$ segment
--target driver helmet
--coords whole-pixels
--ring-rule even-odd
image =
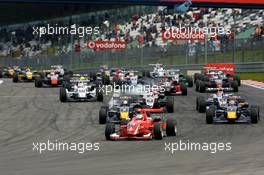
[[[123,105],[127,105],[128,103],[127,99],[126,101],[125,99],[122,103]]]
[[[86,80],[86,79],[83,75],[82,77],[81,75],[80,80]]]
[[[136,116],[135,116],[137,120],[142,120],[143,116],[142,114],[136,114]]]
[[[218,90],[217,92],[217,96],[223,96],[224,93],[223,90]]]
[[[229,105],[234,106],[235,104],[235,100],[230,100],[229,103]]]
[[[53,72],[50,72],[50,75],[53,76],[55,75],[55,72],[51,71]]]

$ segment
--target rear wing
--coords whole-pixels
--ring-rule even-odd
[[[219,64],[215,63],[217,64],[207,64],[203,67],[206,74],[211,70],[221,71],[226,74],[233,75],[234,75],[234,71],[235,65],[233,64]]]
[[[145,113],[149,112],[152,113],[163,113],[164,112],[164,108],[154,108],[156,109],[148,108],[141,108],[136,110],[138,111],[136,112]]]
[[[75,84],[80,83],[90,83],[90,80],[83,80],[71,79],[72,80],[68,80],[72,83],[77,83]]]

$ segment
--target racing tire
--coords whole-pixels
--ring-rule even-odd
[[[206,101],[204,97],[198,97],[197,100],[196,108],[199,113],[203,113],[206,112]]]
[[[120,125],[127,125],[128,124],[128,120],[121,120],[120,123]]]
[[[206,87],[205,82],[201,81],[199,81],[199,91],[200,93],[204,93],[206,91]]]
[[[160,123],[154,123],[153,132],[154,139],[158,140],[162,140],[163,139],[163,135],[161,129]]]
[[[40,77],[36,77],[35,80],[35,87],[39,88],[43,86],[42,78]]]
[[[193,87],[193,81],[191,77],[187,77],[186,79],[188,83],[188,87]]]
[[[238,82],[237,81],[233,81],[231,84],[232,89],[233,87],[233,92],[238,92]]]
[[[186,96],[187,94],[187,86],[183,84],[181,84],[180,87],[181,87],[182,95]]]
[[[63,102],[67,102],[67,95],[66,88],[62,87],[60,89],[60,101]]]
[[[238,86],[241,86],[241,81],[240,77],[235,75],[234,78],[235,82],[236,80],[238,84]]]
[[[106,140],[111,140],[111,136],[110,138],[111,134],[115,133],[115,125],[112,123],[107,123],[105,129],[105,136]]]
[[[16,83],[18,82],[18,75],[16,74],[14,74],[13,78],[13,82]]]
[[[195,91],[198,92],[199,90],[199,81],[201,80],[197,80],[195,83],[196,87],[195,86]]]
[[[151,76],[149,71],[146,71],[146,77],[150,78]]]
[[[255,107],[251,107],[251,112],[250,116],[251,120],[251,123],[255,124],[258,123],[259,116],[258,115],[258,109]]]
[[[108,108],[106,106],[102,106],[99,112],[99,124],[105,124],[107,119]]]
[[[91,77],[92,81],[96,81],[97,77],[97,76],[95,72],[91,72],[90,75],[90,79]]]
[[[176,129],[174,123],[172,119],[167,119],[166,122],[166,135],[169,136],[176,136]]]
[[[3,74],[1,70],[0,73],[0,78],[3,78]]]
[[[260,107],[257,105],[253,105],[250,107],[255,108],[256,108],[258,117],[258,120],[260,120]]]
[[[168,113],[173,113],[174,111],[174,98],[172,97],[167,97],[167,99],[166,108]]]
[[[209,107],[210,108],[206,110],[206,123],[208,124],[212,124],[213,123],[213,119],[215,114],[216,108],[217,107],[213,105]]]
[[[103,85],[109,85],[110,83],[110,77],[104,74],[103,73],[102,78]]]
[[[103,102],[103,93],[101,92],[97,92],[97,101],[99,102]]]
[[[199,78],[199,73],[195,73],[194,76],[194,82],[195,84],[198,79],[199,81],[198,76]]]

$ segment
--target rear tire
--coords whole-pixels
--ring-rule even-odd
[[[233,81],[231,85],[232,89],[233,87],[233,92],[238,92],[238,82],[237,81]]]
[[[187,77],[186,79],[188,83],[188,87],[193,87],[193,81],[191,77]]]
[[[199,81],[199,91],[200,93],[204,93],[206,91],[206,87],[205,82],[201,81]]]
[[[109,85],[110,83],[110,77],[104,74],[103,73],[102,78],[103,85]]]
[[[106,140],[111,140],[111,136],[110,138],[111,134],[115,133],[115,125],[112,123],[107,123],[106,125],[105,132],[105,136]]]
[[[187,94],[187,89],[186,85],[182,84],[179,86],[181,87],[182,95],[186,96]]]
[[[103,102],[103,93],[98,91],[97,94],[97,101],[102,102]]]
[[[239,87],[240,85],[241,87],[241,80],[239,76],[234,76],[234,80],[237,81]]]

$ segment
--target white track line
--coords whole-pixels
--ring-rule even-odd
[[[5,81],[2,80],[0,80],[0,84],[1,84]]]

